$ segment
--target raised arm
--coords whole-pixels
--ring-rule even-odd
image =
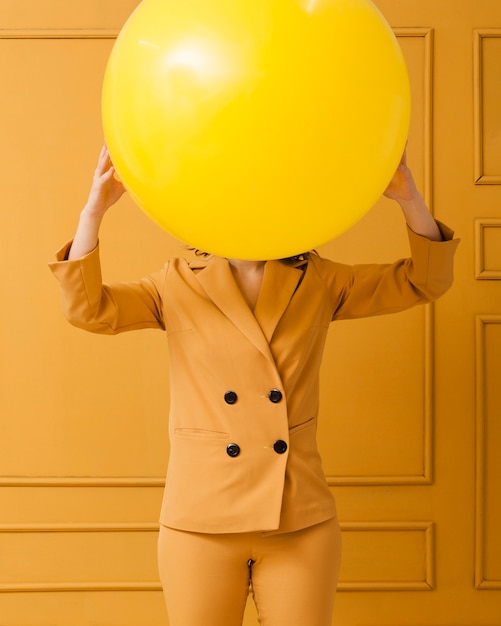
[[[103,284],[99,257],[98,236],[101,222],[106,212],[121,197],[125,190],[121,182],[114,177],[115,172],[107,150],[103,145],[98,161],[88,199],[81,213],[77,230],[69,251],[67,245],[63,246],[56,255],[56,260],[48,265],[60,284],[63,311],[69,322],[78,327],[92,332],[110,334],[145,328],[164,328],[161,292],[165,275],[164,269],[145,277],[138,281],[109,283]]]
[[[100,226],[106,212],[121,197],[125,190],[124,186],[115,176],[115,171],[106,146],[103,146],[100,153],[91,188],[87,202],[81,212],[78,225],[71,248],[68,255],[68,260],[73,260],[81,258],[93,250],[97,245]]]
[[[425,237],[432,241],[442,241],[443,237],[421,194],[417,188],[411,172],[407,164],[407,158],[406,151],[404,151],[401,161],[393,178],[384,193],[385,197],[395,200],[400,206],[409,227],[414,233]]]

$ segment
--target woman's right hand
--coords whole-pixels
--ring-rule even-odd
[[[115,178],[115,171],[105,144],[100,153],[91,188],[87,202],[80,214],[80,220],[70,249],[67,254],[67,260],[79,259],[92,251],[98,243],[100,224],[105,213],[122,195],[125,191],[123,184]]]
[[[114,204],[115,204],[125,191],[123,184],[115,177],[115,169],[111,161],[107,146],[103,145],[94,174],[91,188],[87,202],[83,210],[87,214],[98,218],[102,218],[106,211]]]

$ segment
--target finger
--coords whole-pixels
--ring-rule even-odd
[[[101,174],[109,169],[112,165],[110,157],[107,150],[104,146],[100,155],[96,171]]]
[[[100,179],[102,182],[106,182],[112,178],[114,173],[114,169],[115,168],[111,167],[100,174]]]
[[[406,140],[406,142],[402,156],[401,160],[401,164],[406,165],[407,165],[407,147],[408,143]]]
[[[101,148],[98,159],[98,164],[100,163],[103,157],[107,150],[106,145],[103,145]]]

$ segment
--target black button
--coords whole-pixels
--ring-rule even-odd
[[[287,450],[288,447],[286,442],[282,440],[278,440],[274,443],[273,447],[274,451],[278,454],[284,454]]]
[[[232,405],[236,403],[238,398],[237,394],[233,391],[227,391],[224,396],[224,399],[227,404]]]
[[[240,448],[238,444],[232,443],[228,445],[226,450],[228,455],[231,457],[237,457],[240,453]]]
[[[281,391],[277,389],[273,389],[269,392],[268,396],[269,400],[273,403],[278,403],[282,400],[283,396]]]

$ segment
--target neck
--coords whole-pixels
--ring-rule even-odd
[[[239,271],[251,271],[260,270],[264,266],[266,262],[264,261],[240,260],[241,259],[227,259],[232,269]]]
[[[228,259],[231,271],[236,282],[243,296],[251,310],[253,311],[256,305],[262,284],[264,273],[265,261],[248,261],[244,260]]]

